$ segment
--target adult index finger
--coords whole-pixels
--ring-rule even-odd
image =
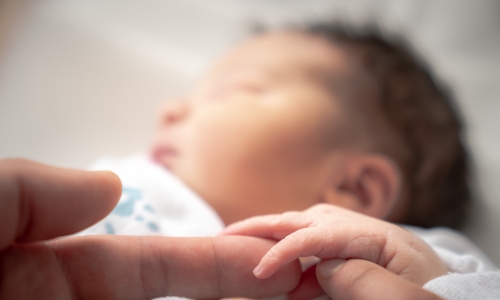
[[[61,239],[42,244],[17,245],[9,249],[3,265],[4,280],[1,293],[2,299],[34,299],[44,294],[53,299],[149,299],[165,296],[179,296],[197,299],[217,299],[225,297],[236,297],[263,298],[287,293],[295,288],[301,276],[299,263],[296,261],[283,267],[271,278],[262,281],[252,275],[253,267],[264,253],[274,244],[272,241],[249,237],[185,238],[112,236],[86,236]],[[26,262],[34,259],[39,261],[32,263],[37,272],[30,271],[29,267],[12,264],[13,258]],[[48,292],[51,283],[59,283]],[[51,265],[45,270],[39,267]],[[18,289],[23,285],[29,288]],[[40,250],[46,254],[40,256]],[[21,284],[16,283],[15,277]],[[36,293],[30,294],[33,289]]]
[[[110,172],[93,172],[53,167],[21,159],[0,160],[0,249],[4,248],[13,242],[29,242],[48,239],[77,232],[93,224],[107,215],[117,203],[121,194],[121,183],[118,177]]]

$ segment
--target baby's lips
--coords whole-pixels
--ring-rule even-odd
[[[152,152],[151,157],[153,161],[160,164],[169,169],[171,169],[173,161],[178,157],[178,152],[175,148],[168,146],[160,145],[162,146],[154,146]]]

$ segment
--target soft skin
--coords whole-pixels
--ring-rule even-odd
[[[352,75],[344,53],[323,39],[296,32],[262,34],[247,41],[223,57],[202,79],[188,98],[168,104],[161,116],[161,125],[153,146],[153,156],[196,191],[216,210],[227,225],[252,216],[295,210],[303,210],[317,203],[333,203],[378,218],[388,217],[397,199],[401,183],[398,170],[390,159],[367,151],[345,109],[348,91],[342,80]]]
[[[283,214],[254,217],[231,225],[222,232],[223,235],[242,235],[274,239],[280,241],[263,256],[254,273],[259,278],[268,278],[283,264],[294,260],[300,257],[315,256],[322,259],[359,259],[376,264],[405,280],[418,286],[423,286],[426,282],[448,273],[447,268],[436,254],[427,244],[411,233],[396,225],[328,204],[321,204],[312,207],[302,212],[288,212]],[[320,295],[324,292],[316,282],[316,273],[309,271],[305,271],[300,287],[290,295],[295,299],[311,298]],[[318,279],[325,281],[325,273],[331,272],[337,268],[330,265],[330,271],[318,272]]]
[[[288,292],[296,286],[300,277],[300,267],[298,262],[294,262],[286,267],[272,279],[265,281],[255,278],[252,273],[253,268],[260,258],[274,243],[266,240],[246,237],[188,238],[105,236],[72,237],[50,241],[45,240],[84,229],[105,216],[114,206],[119,198],[121,187],[118,177],[110,172],[90,172],[57,168],[22,160],[2,160],[0,164],[0,285],[0,299],[150,299],[163,296],[181,296],[199,299],[210,299],[235,296],[258,298],[270,297]]]

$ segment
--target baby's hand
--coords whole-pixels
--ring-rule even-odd
[[[335,206],[326,204],[318,204],[302,212],[289,212],[277,215],[259,216],[235,223],[224,230],[221,235],[243,235],[267,238],[279,240],[264,256],[254,271],[255,276],[262,279],[270,277],[282,265],[300,257],[315,256],[322,259],[362,259],[375,263],[400,276],[421,286],[430,280],[447,273],[447,269],[436,254],[427,244],[411,233],[400,227],[390,223]]]

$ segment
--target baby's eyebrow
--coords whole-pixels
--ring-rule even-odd
[[[304,76],[310,81],[331,93],[338,94],[341,88],[347,84],[346,76],[344,75],[324,67],[310,66],[304,70]]]
[[[236,70],[232,72],[227,72],[225,80],[228,82],[235,82],[243,79],[256,78],[260,78],[264,77],[266,79],[274,80],[280,77],[278,72],[277,72],[271,68],[260,66],[253,65],[249,66],[234,69]]]

